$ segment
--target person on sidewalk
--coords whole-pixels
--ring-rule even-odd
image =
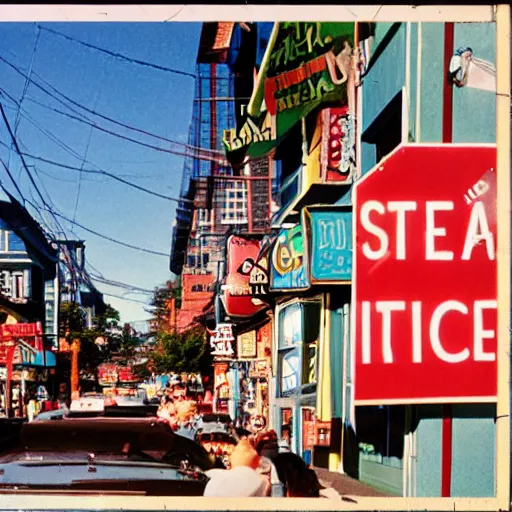
[[[260,463],[258,470],[263,476],[267,478],[271,487],[271,497],[283,497],[283,486],[280,480],[273,462],[279,453],[278,438],[276,432],[273,430],[269,430],[258,435],[255,440],[255,447],[257,452],[260,457]]]
[[[279,478],[283,485],[284,489],[284,495],[287,497],[319,497],[333,499],[341,499],[341,495],[334,489],[325,487],[320,483],[316,474],[313,470],[308,467],[302,458],[295,454],[291,453],[281,453],[275,458],[274,462]]]
[[[267,497],[270,491],[268,481],[257,472],[260,462],[260,458],[250,442],[244,440],[239,442],[231,455],[231,469],[213,469],[206,472],[206,474],[210,479],[205,488],[204,493],[204,497]]]

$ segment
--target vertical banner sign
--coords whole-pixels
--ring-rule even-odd
[[[351,176],[356,164],[355,151],[355,134],[354,117],[349,111],[347,106],[343,107],[331,108],[323,109],[321,113],[323,130],[322,139],[321,156],[322,178],[324,182],[340,182],[347,181]]]
[[[495,401],[497,393],[497,352],[496,187],[496,145],[428,145],[416,144],[398,148],[356,184],[354,193],[355,241],[354,303],[355,307],[355,401],[360,404]]]

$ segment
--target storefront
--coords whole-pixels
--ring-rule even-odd
[[[289,300],[276,307],[276,323],[274,352],[275,382],[275,399],[273,403],[273,427],[281,437],[289,442],[291,450],[300,455],[308,462],[314,462],[318,465],[326,467],[328,462],[330,423],[320,424],[316,419],[318,372],[318,349],[323,337],[322,319],[324,315],[323,296],[319,295],[315,297]],[[327,445],[327,457],[321,455]]]
[[[0,365],[1,406],[2,414],[8,417],[31,418],[41,411],[51,410],[55,404],[50,400],[55,394],[52,384],[52,376],[55,372],[56,360],[54,353],[46,350],[43,339],[42,323],[19,323],[5,324],[0,327]]]

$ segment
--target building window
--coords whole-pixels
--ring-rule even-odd
[[[19,236],[13,232],[8,230],[0,230],[0,252],[4,252],[25,253],[26,251],[25,244]]]
[[[208,209],[202,208],[197,210],[197,226],[200,227],[207,227],[211,226],[211,213]]]
[[[248,197],[246,184],[244,180],[230,180],[225,183],[225,200],[222,205],[221,218],[221,224],[246,224],[248,221],[247,215],[248,209]]]
[[[280,396],[287,396],[296,388],[317,383],[317,350],[320,332],[321,314],[321,301],[316,301],[306,301],[292,304],[281,310],[279,317],[279,343],[278,354],[279,392]]]
[[[8,271],[2,271],[0,274],[0,286],[2,294],[14,300],[21,300],[29,297],[29,280],[28,271],[16,271],[12,272]]]

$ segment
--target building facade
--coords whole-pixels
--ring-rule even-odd
[[[0,302],[1,329],[0,352],[0,372],[2,413],[8,416],[21,416],[25,414],[23,400],[26,392],[32,387],[44,385],[50,393],[53,382],[52,374],[56,364],[54,352],[58,349],[58,295],[57,252],[48,242],[45,232],[22,205],[5,191],[0,201],[0,277],[1,281]]]
[[[353,186],[401,146],[415,144],[464,144],[468,147],[495,143],[495,73],[496,35],[494,23],[286,23],[264,24],[235,24],[225,41],[227,61],[234,76],[236,122],[222,133],[225,155],[230,165],[232,198],[239,200],[239,212],[223,210],[226,203],[194,218],[216,231],[218,218],[238,226],[218,237],[224,260],[214,278],[214,325],[210,330],[210,343],[217,362],[215,380],[221,399],[218,406],[243,422],[264,423],[289,441],[292,450],[314,465],[347,474],[394,496],[494,496],[495,407],[494,403],[447,403],[356,405],[354,397],[355,367],[353,283],[354,233]],[[247,200],[256,187],[260,196],[268,198],[267,209],[260,210]],[[254,168],[264,169],[261,183]],[[259,387],[251,384],[251,376],[258,376]],[[270,334],[262,343],[261,328]],[[211,178],[213,197],[217,190]]]

